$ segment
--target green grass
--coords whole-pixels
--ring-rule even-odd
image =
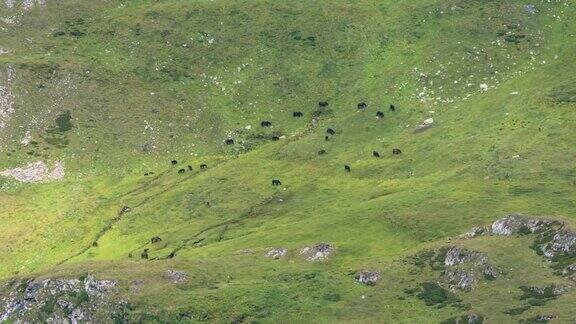
[[[127,318],[146,321],[369,322],[438,322],[476,312],[495,323],[530,318],[546,310],[573,319],[574,292],[514,315],[506,311],[523,306],[520,287],[564,280],[529,247],[533,238],[483,238],[464,243],[484,252],[507,273],[493,282],[483,283],[471,293],[455,293],[470,309],[430,307],[404,290],[439,281],[437,267],[418,270],[402,261],[418,252],[442,247],[445,240],[511,212],[550,216],[573,224],[576,192],[574,135],[575,29],[568,21],[576,12],[569,1],[537,2],[538,14],[525,14],[522,1],[421,0],[415,1],[337,0],[333,1],[91,1],[63,0],[21,15],[19,25],[2,25],[0,46],[10,52],[0,56],[0,76],[9,65],[16,71],[12,86],[16,109],[5,129],[0,129],[0,170],[39,160],[64,160],[67,178],[54,183],[24,184],[0,178],[1,278],[17,276],[77,276],[91,272],[99,277],[119,279],[133,308]],[[329,241],[337,250],[326,263],[310,264],[298,256],[299,247]],[[381,269],[384,277],[375,287],[360,286],[349,273],[368,268]],[[169,267],[188,271],[189,282],[175,286],[161,278]],[[288,247],[288,259],[270,260],[263,257],[267,247]],[[418,134],[411,130],[428,117],[434,117],[434,127]],[[324,99],[330,103],[314,129],[311,119]],[[137,278],[145,281],[142,291],[134,295],[126,287]],[[25,147],[20,142],[28,130],[36,143]],[[149,248],[153,261],[139,260],[142,249]],[[325,142],[325,129],[335,128],[337,134]],[[355,108],[362,100],[370,105],[363,113]],[[270,130],[259,127],[263,119],[274,123]],[[283,187],[271,187],[271,179],[281,179]],[[14,14],[0,5],[0,17]],[[292,118],[292,111],[304,112],[304,118]],[[377,110],[385,111],[385,119],[374,118]],[[391,156],[393,147],[402,149],[401,156]],[[190,164],[195,171],[176,174]],[[153,236],[161,236],[162,243],[149,243]],[[371,157],[373,149],[381,152],[382,159]],[[234,138],[236,145],[224,145],[226,138]],[[344,164],[352,166],[352,173],[344,173]],[[132,211],[118,215],[123,205]],[[491,88],[481,93],[482,82]],[[286,137],[271,142],[272,135]],[[390,103],[399,109],[389,112]]]

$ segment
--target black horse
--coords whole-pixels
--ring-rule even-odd
[[[328,107],[329,103],[325,101],[320,101],[319,103],[319,107],[322,108]]]
[[[395,105],[394,104],[390,104],[389,108],[391,112],[392,111],[395,111],[396,109]]]
[[[376,117],[379,119],[384,118],[384,112],[380,111],[379,110],[376,114]]]
[[[380,158],[380,153],[379,152],[374,150],[372,153],[374,157],[379,158]]]
[[[293,113],[293,117],[298,118],[303,117],[303,113],[298,111],[294,112]]]
[[[278,186],[282,185],[281,181],[277,179],[273,179],[272,181],[272,185],[274,186]]]
[[[234,144],[234,140],[232,139],[226,139],[225,142],[226,145],[232,145]]]
[[[185,169],[181,169],[177,172],[180,174],[184,174],[185,173]]]
[[[362,102],[357,105],[358,109],[361,109],[362,110],[367,108],[367,104],[364,102]]]
[[[269,121],[262,121],[261,123],[261,127],[268,127],[272,126],[272,123]]]
[[[329,127],[326,131],[326,133],[331,135],[335,135],[335,133],[336,133],[334,129],[330,128]]]
[[[403,153],[402,152],[400,149],[396,148],[394,148],[392,152],[394,156],[395,155],[399,155]]]
[[[209,167],[205,164],[201,164],[200,167],[202,170],[205,170]]]
[[[345,172],[351,172],[351,167],[349,165],[345,165],[344,168]]]
[[[176,160],[172,160],[171,162],[172,166],[174,166],[178,164],[178,161]]]

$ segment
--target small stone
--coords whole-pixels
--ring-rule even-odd
[[[376,284],[381,278],[381,272],[376,270],[363,270],[361,271],[360,271],[356,274],[355,279],[359,282],[366,285],[372,286]]]
[[[536,5],[530,4],[526,4],[528,5],[524,5],[524,11],[529,14],[534,14],[538,11],[537,10],[535,6]]]

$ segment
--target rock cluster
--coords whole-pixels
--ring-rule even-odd
[[[363,270],[361,271],[360,271],[356,274],[355,279],[359,282],[363,284],[371,286],[376,284],[381,278],[381,272],[377,270]]]
[[[537,252],[548,259],[553,260],[560,256],[568,259],[560,273],[565,276],[573,276],[576,272],[576,233],[572,231],[565,229],[562,223],[557,221],[539,218],[533,218],[518,214],[510,214],[495,221],[491,225],[484,227],[476,227],[461,235],[459,238],[468,239],[483,235],[509,236],[516,235],[537,234],[534,242],[532,246]]]
[[[56,279],[52,278],[40,280],[31,279],[25,280],[13,280],[0,289],[0,322],[12,320],[19,322],[33,322],[42,316],[48,316],[52,322],[70,323],[85,322],[92,322],[103,319],[95,314],[107,314],[109,321],[114,316],[121,314],[124,310],[126,303],[118,298],[118,284],[116,280],[98,280],[91,274],[82,280],[74,278],[70,279]]]
[[[547,237],[543,235],[541,238],[540,250],[544,256],[551,259],[560,254],[576,254],[576,233],[565,230],[561,230],[556,232],[547,241]]]
[[[268,250],[265,256],[274,259],[279,259],[283,257],[287,254],[288,250],[286,248],[282,247],[278,247]]]
[[[329,243],[319,243],[313,246],[309,246],[305,247],[300,250],[300,255],[304,256],[307,261],[322,261],[327,259],[334,251],[334,247]]]

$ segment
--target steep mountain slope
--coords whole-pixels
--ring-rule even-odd
[[[528,320],[551,313],[562,323],[575,320],[573,290],[520,311],[524,286],[573,285],[530,248],[535,235],[513,237],[485,236],[469,240],[453,239],[475,226],[486,225],[510,212],[545,216],[574,229],[576,188],[574,131],[576,91],[573,1],[328,1],[48,1],[7,1],[0,5],[0,159],[0,224],[1,228],[0,276],[13,285],[24,278],[81,278],[76,285],[108,286],[88,278],[116,280],[120,309],[115,319],[130,321],[302,321],[437,322],[473,313],[495,322]],[[438,269],[422,268],[422,256],[455,244],[483,253],[504,273],[472,290],[450,293],[446,281],[435,287]],[[29,314],[8,313],[6,303],[2,314],[45,320],[49,317],[70,315],[42,299],[40,311]],[[299,249],[326,241],[334,251],[322,262],[308,262]],[[89,288],[74,301],[76,308],[92,301],[95,320],[109,320]],[[375,286],[360,285],[353,276],[361,269],[377,270],[381,278]],[[277,261],[264,256],[271,247],[284,247],[288,253]],[[419,285],[446,302],[429,303]],[[46,172],[25,168],[40,161],[46,164]],[[271,186],[272,179],[280,179],[282,186]],[[166,270],[184,271],[180,276]]]

